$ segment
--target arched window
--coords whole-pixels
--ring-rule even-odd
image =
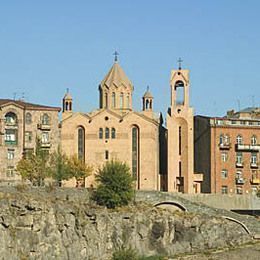
[[[50,119],[49,115],[45,113],[42,118],[42,124],[45,125],[49,125],[50,123]]]
[[[124,105],[124,99],[123,101],[124,97],[124,95],[122,92],[120,95],[120,108],[122,109]]]
[[[112,94],[112,107],[115,108],[116,106],[116,95],[114,91]]]
[[[175,85],[176,97],[176,104],[179,105],[184,105],[184,83],[181,81],[177,81]]]
[[[240,135],[239,134],[236,138],[236,142],[238,145],[242,144],[243,140],[242,136]]]
[[[6,124],[14,125],[17,124],[17,118],[16,114],[12,112],[8,112],[5,116],[5,120]]]
[[[116,138],[116,132],[115,128],[112,128],[111,131],[111,138],[114,139]]]
[[[138,189],[140,188],[139,177],[139,129],[137,126],[133,126],[132,129],[132,173],[134,178],[137,179]]]
[[[146,104],[145,105],[146,107],[144,108],[149,109],[149,101],[150,100],[146,99]]]
[[[78,130],[78,159],[84,162],[85,160],[85,129],[83,127],[79,127]]]
[[[103,128],[99,128],[99,139],[103,139]]]
[[[109,139],[110,133],[109,128],[105,128],[105,139]]]
[[[25,120],[26,124],[31,124],[32,122],[32,115],[30,113],[26,113],[26,115]]]
[[[254,145],[252,146],[257,145],[257,138],[254,134],[251,138],[251,145]]]
[[[127,108],[130,108],[130,99],[129,95],[127,95],[127,99],[126,100],[127,104]]]

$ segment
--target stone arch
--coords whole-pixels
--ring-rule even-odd
[[[164,202],[160,202],[153,205],[153,207],[156,207],[164,205],[170,205],[176,208],[176,209],[180,209],[182,211],[186,212],[188,211],[186,207],[180,203],[175,201],[162,201]]]
[[[226,219],[233,222],[238,223],[248,234],[252,234],[251,233],[245,224],[238,220],[227,216],[222,216],[222,218]]]

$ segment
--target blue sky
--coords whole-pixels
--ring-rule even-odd
[[[195,113],[214,116],[224,115],[228,109],[238,109],[238,102],[242,108],[254,104],[260,106],[260,1],[224,0],[213,1],[209,0],[187,0],[177,1],[173,0],[151,1],[144,0],[120,1],[89,1],[47,0],[43,1],[15,0],[6,1],[0,0],[0,98],[13,98],[13,93],[17,92],[17,97],[21,97],[23,91],[27,101],[44,104],[59,106],[66,89],[69,87],[74,99],[74,109],[78,111],[89,111],[98,107],[98,85],[113,64],[113,53],[116,49],[120,53],[119,62],[134,85],[134,106],[136,110],[141,110],[141,97],[148,84],[154,96],[154,109],[165,114],[170,102],[169,78],[171,69],[177,68],[177,60],[180,56],[184,60],[183,67],[190,69],[191,81],[191,104],[195,109]]]

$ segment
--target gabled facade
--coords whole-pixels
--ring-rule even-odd
[[[88,164],[94,166],[94,171],[92,176],[86,178],[84,185],[88,187],[95,184],[94,179],[94,175],[97,169],[107,161],[113,159],[125,162],[129,165],[132,173],[136,180],[136,188],[144,190],[160,190],[160,180],[159,147],[160,145],[159,132],[161,125],[160,117],[152,111],[152,100],[148,110],[144,108],[141,112],[134,111],[132,107],[132,94],[134,87],[119,64],[115,62],[98,87],[100,99],[99,104],[99,109],[88,113],[79,113],[71,111],[72,103],[66,107],[66,102],[73,99],[68,92],[63,99],[63,109],[61,126],[61,142],[62,150],[69,156],[76,155],[79,159],[83,160]],[[65,185],[76,185],[74,181],[72,180]]]

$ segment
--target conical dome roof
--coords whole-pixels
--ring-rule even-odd
[[[132,82],[130,81],[123,70],[118,63],[115,62],[112,67],[108,73],[104,78],[101,83],[101,87],[105,86],[108,88],[113,87],[111,86],[119,87],[123,84],[126,88],[127,87],[133,88]]]

